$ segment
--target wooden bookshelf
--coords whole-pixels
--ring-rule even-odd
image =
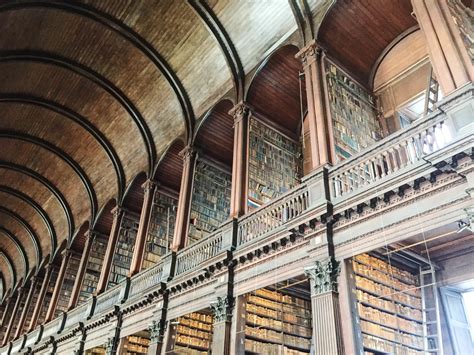
[[[125,354],[132,355],[147,354],[150,343],[150,339],[142,336],[134,335],[130,335],[132,336],[127,336],[127,338],[125,343],[124,350],[123,348]]]
[[[293,355],[308,354],[311,348],[311,339],[312,335],[311,320],[311,308],[310,301],[297,297],[263,288],[249,294],[245,295],[244,303],[245,319],[245,351],[249,354],[289,354]]]
[[[300,143],[289,138],[255,118],[251,117],[249,121],[249,141],[248,174],[248,206],[250,210],[257,208],[269,201],[288,191],[299,183],[302,172],[302,153]]]
[[[44,321],[46,317],[47,312],[52,296],[57,279],[59,271],[57,268],[53,268],[51,272],[50,278],[47,289],[44,299],[40,314],[38,319],[37,324],[42,324]]]
[[[230,209],[231,181],[231,174],[215,165],[201,159],[199,159],[196,164],[193,186],[193,191],[190,218],[189,238],[188,243],[191,244],[204,237],[215,230],[229,217]]]
[[[213,318],[211,314],[200,312],[193,312],[177,319],[177,325],[173,325],[174,337],[174,343],[172,347],[172,353],[187,354],[210,354],[211,344],[212,344]]]
[[[41,286],[41,281],[36,283],[35,291],[33,292],[30,304],[24,325],[22,330],[21,333],[24,334],[26,333],[29,327],[33,313],[35,306],[37,302]]]
[[[352,265],[355,287],[355,301],[358,315],[357,326],[365,353],[370,354],[388,353],[413,355],[424,354],[423,350],[425,341],[423,328],[422,300],[419,285],[419,277],[411,272],[391,265],[386,261],[368,254],[361,254],[352,259]]]
[[[178,201],[177,199],[159,191],[156,191],[154,196],[145,249],[143,268],[144,270],[156,264],[160,259],[164,255],[169,251],[172,240],[175,227],[176,214]]]
[[[85,352],[86,355],[104,355],[106,354],[106,350],[105,347],[104,347],[101,346],[90,349],[87,349]]]
[[[109,287],[116,285],[126,278],[129,271],[133,255],[134,246],[139,224],[139,217],[128,211],[126,211],[122,219],[119,231],[119,234],[113,260],[108,286]]]
[[[376,115],[374,98],[361,86],[353,80],[335,65],[325,60],[325,65],[331,114],[333,122],[333,130],[335,142],[335,148],[338,161],[341,161],[372,145],[381,138],[381,130]]]
[[[66,312],[67,310],[69,300],[72,293],[73,288],[75,279],[78,271],[80,260],[80,255],[71,255],[68,264],[61,289],[58,300],[58,302],[55,313],[55,317],[59,316],[62,312]]]
[[[79,296],[78,305],[79,305],[87,301],[92,295],[95,291],[98,283],[102,267],[103,261],[107,246],[107,240],[104,238],[96,236],[93,242],[90,253],[89,258],[87,262],[86,270],[80,292]]]

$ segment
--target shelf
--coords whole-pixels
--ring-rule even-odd
[[[406,344],[401,342],[397,340],[391,340],[382,336],[376,335],[372,333],[365,331],[361,330],[361,333],[367,335],[384,340],[385,341],[405,347],[415,350],[420,351],[424,351],[423,349],[418,347]]]
[[[284,346],[289,348],[308,353],[310,352],[310,349],[302,347],[295,345],[285,343],[282,341],[280,342],[263,338],[261,338],[257,336],[245,334],[245,338],[257,341],[261,343],[267,343]]]
[[[421,297],[419,296],[414,295],[408,292],[408,290],[402,290],[386,282],[373,277],[368,275],[365,275],[361,273],[354,270],[354,274],[360,277],[362,277],[384,286],[392,289],[396,291],[396,293],[403,293],[415,298],[421,299]]]
[[[391,329],[396,331],[401,332],[418,337],[423,338],[423,335],[422,335],[405,330],[398,327],[395,327],[391,325],[384,324],[374,320],[371,320],[367,318],[360,316],[359,315],[360,320],[362,320],[368,322]]]
[[[357,263],[374,269],[398,280],[401,282],[412,285],[413,286],[418,287],[415,282],[408,282],[404,279],[388,272],[375,266],[371,265],[368,263],[361,261],[357,259],[352,259],[353,261]],[[396,267],[392,266],[390,267],[394,268]]]
[[[375,352],[376,354],[387,355],[391,355],[394,353],[390,352],[386,352],[381,350],[374,349],[366,346],[363,346],[364,350],[366,350],[371,352]]]
[[[212,327],[213,323],[211,323],[204,321],[192,318],[186,315],[185,316],[181,316],[177,318],[183,318],[188,319],[194,321],[200,322],[204,324],[211,325]]]
[[[247,313],[249,313],[264,317],[266,318],[275,320],[290,324],[291,324],[304,327],[307,328],[311,328],[304,324],[301,324],[290,321],[272,317],[264,314],[249,310],[246,310]]]
[[[404,306],[415,309],[421,312],[422,310],[419,308],[412,305],[407,304],[401,301],[395,300],[388,296],[383,296],[378,294],[374,291],[369,290],[359,286],[356,286],[356,289],[358,289],[362,291],[372,295],[379,298],[389,301],[391,301]]]
[[[261,325],[251,322],[247,320],[246,325],[247,325],[254,328],[271,330],[285,334],[299,337],[309,339],[313,338],[312,337],[311,335],[308,336],[299,334],[281,329],[276,328],[269,326]],[[306,327],[304,327],[308,329],[310,328]]]
[[[209,351],[209,349],[208,348],[195,345],[185,343],[177,342],[174,344],[181,347],[189,348],[201,351]]]
[[[275,308],[265,305],[254,302],[255,301],[246,300],[247,303],[252,305],[257,306],[264,308],[270,309],[274,311],[281,312],[279,313],[284,313],[284,311],[282,307],[280,308]],[[301,318],[306,319],[308,317],[301,315],[297,314],[293,314],[299,318]],[[303,307],[302,309],[304,309]]]
[[[283,304],[302,309],[307,310],[307,308],[296,304],[283,301],[276,300],[266,296],[257,294],[255,293],[250,293],[250,295],[257,297],[258,297],[271,301]],[[310,302],[308,301],[304,300],[306,301],[304,302]]]
[[[386,313],[394,315],[400,318],[419,323],[419,324],[423,324],[423,321],[418,319],[417,319],[392,311],[386,309],[372,304],[368,302],[357,299],[357,302],[367,307],[373,308]]]

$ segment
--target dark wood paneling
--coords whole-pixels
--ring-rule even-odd
[[[300,61],[295,58],[298,48],[291,46],[285,46],[275,52],[258,72],[252,82],[247,95],[247,100],[257,111],[284,128],[296,133],[301,124],[301,118],[299,72],[303,70]],[[305,91],[304,78],[301,79],[302,91],[303,107],[305,110],[306,104],[306,96]]]
[[[363,84],[368,86],[369,75],[377,59],[385,48],[401,33],[416,24],[416,20],[411,16],[412,8],[410,0],[379,0],[375,1],[365,0],[340,0],[335,3],[326,16],[319,30],[318,40],[328,51],[329,55],[341,63],[357,79]]]
[[[184,145],[181,141],[177,141],[172,144],[161,161],[156,171],[154,179],[163,185],[170,188],[175,191],[179,192],[180,190],[181,179],[183,168],[183,160],[181,156],[180,157],[180,152],[184,149]]]
[[[126,192],[122,206],[127,209],[131,210],[137,213],[141,212],[143,202],[144,194],[142,186],[144,182],[145,182],[147,178],[145,173],[141,173],[135,178]]]
[[[215,106],[209,115],[202,124],[195,139],[195,146],[201,150],[204,154],[209,156],[230,167],[232,166],[233,154],[233,141],[234,137],[233,122],[233,117],[227,113],[233,108],[232,102],[228,101],[222,101]]]

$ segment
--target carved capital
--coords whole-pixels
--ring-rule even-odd
[[[468,230],[472,232],[474,231],[474,206],[472,206],[463,209],[466,214],[467,218],[466,217],[467,221],[462,220],[458,221],[459,231],[465,230],[464,229]]]
[[[106,345],[106,354],[109,355],[113,354],[114,348],[115,338],[113,337],[109,338],[107,338]]]
[[[250,112],[250,107],[243,101],[242,101],[238,103],[228,112],[234,119],[234,125],[240,122],[241,121],[246,117],[247,117]]]
[[[73,251],[71,249],[68,248],[64,249],[61,253],[61,254],[63,258],[64,260],[64,258],[68,258],[72,255]]]
[[[124,209],[119,206],[114,207],[111,211],[111,212],[113,216],[113,218],[119,218],[119,216],[123,213]]]
[[[304,67],[305,67],[311,64],[316,61],[323,51],[321,47],[313,40],[310,42],[295,55],[295,58],[299,59],[302,63]]]
[[[210,306],[213,314],[214,319],[214,323],[224,322],[225,321],[229,320],[229,319],[231,315],[232,301],[227,297],[217,297],[217,301],[212,302]]]
[[[98,234],[99,233],[93,230],[89,230],[85,232],[84,235],[87,241],[89,241],[89,243],[92,243],[94,241]]]
[[[150,333],[150,342],[153,343],[158,343],[162,342],[162,335],[164,331],[165,325],[162,321],[156,321],[154,320],[150,326],[149,325],[148,329]]]
[[[316,261],[314,266],[305,269],[305,273],[307,277],[311,279],[313,282],[312,294],[315,295],[321,294],[329,292],[337,292],[337,279],[340,273],[340,262],[336,261],[332,256],[324,261]]]
[[[198,153],[197,152],[195,148],[193,146],[189,145],[185,147],[179,154],[182,158],[184,162],[185,161],[189,160],[194,156]]]
[[[151,179],[148,179],[141,185],[143,190],[145,194],[148,193],[154,189],[158,184],[157,182]]]

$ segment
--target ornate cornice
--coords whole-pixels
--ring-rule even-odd
[[[330,292],[337,292],[337,279],[340,273],[340,262],[336,261],[334,257],[330,257],[324,261],[316,261],[314,266],[305,269],[305,275],[313,281],[312,290],[312,295],[317,295]]]

